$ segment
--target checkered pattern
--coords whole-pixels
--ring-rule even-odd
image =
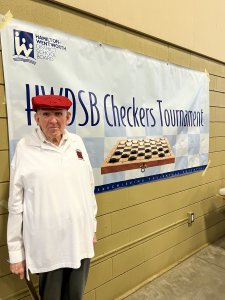
[[[125,182],[137,178],[143,178],[169,172],[175,172],[200,166],[207,165],[208,161],[209,136],[208,131],[208,123],[203,127],[175,127],[173,128],[164,126],[146,127],[130,127],[118,126],[110,127],[106,122],[99,126],[97,131],[95,127],[89,126],[82,127],[80,126],[74,126],[74,129],[70,128],[68,129],[82,136],[88,152],[93,169],[95,179],[95,183],[97,187],[114,183],[116,189],[118,182]],[[168,140],[175,158],[175,163],[146,168],[144,173],[139,169],[129,170],[105,174],[101,174],[101,166],[113,147],[117,144],[118,140],[137,139],[143,139],[146,137],[163,137]],[[205,122],[208,122],[206,114]],[[156,120],[158,125],[160,120]]]
[[[175,163],[147,168],[144,173],[139,169],[123,171],[101,175],[101,166],[107,156],[119,139],[126,140],[128,136],[124,136],[106,137],[108,136],[101,137],[83,138],[89,154],[94,173],[96,186],[99,186],[129,180],[129,179],[140,178],[153,175],[181,170],[204,165],[207,165],[208,161],[208,146],[209,144],[208,133],[201,133],[198,127],[191,131],[183,134],[165,135],[161,127],[161,136],[159,130],[158,131],[157,137],[163,137],[167,138],[175,157]],[[145,138],[146,134],[139,136],[129,136],[130,139],[139,138]],[[149,133],[149,129],[145,129],[145,133]],[[144,131],[142,129],[138,131]]]
[[[113,147],[101,167],[101,173],[103,174],[117,172],[126,170],[137,169],[141,169],[143,173],[146,168],[161,165],[173,163],[175,159],[171,150],[170,146],[168,142],[165,138],[157,138],[147,137],[144,139],[136,139],[120,140],[115,147]]]

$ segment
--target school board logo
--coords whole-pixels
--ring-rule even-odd
[[[64,41],[59,39],[40,34],[34,34],[30,32],[19,30],[13,29],[14,41],[14,50],[13,57],[14,61],[19,61],[31,63],[35,65],[38,60],[54,61],[56,57],[58,52],[65,52],[66,54],[67,48]]]
[[[14,54],[13,58],[15,61],[19,61],[28,62],[33,64],[37,64],[36,63],[34,55],[34,37],[32,33],[24,31],[17,30],[13,30],[14,36]]]

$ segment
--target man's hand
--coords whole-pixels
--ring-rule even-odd
[[[10,271],[15,274],[19,275],[20,279],[24,279],[26,264],[25,263],[25,259],[24,261],[17,263],[11,263],[10,266]]]
[[[94,245],[98,242],[97,241],[96,233],[94,233],[93,241],[93,245]]]

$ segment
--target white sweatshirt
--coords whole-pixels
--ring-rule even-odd
[[[86,150],[81,138],[77,135],[65,131],[63,142],[60,147],[55,147],[51,144],[46,142],[38,129],[28,136],[19,141],[11,165],[8,226],[7,237],[10,263],[20,262],[25,259],[27,269],[32,273],[41,273],[65,267],[74,268],[79,268],[81,259],[94,257],[93,238],[96,229],[96,214],[97,208],[94,193],[94,186],[92,170]]]

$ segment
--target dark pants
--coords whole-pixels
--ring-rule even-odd
[[[90,259],[84,259],[81,261],[81,265],[79,269],[63,268],[48,272],[43,273],[39,273],[39,293],[42,300],[81,300],[87,279],[90,263]]]

